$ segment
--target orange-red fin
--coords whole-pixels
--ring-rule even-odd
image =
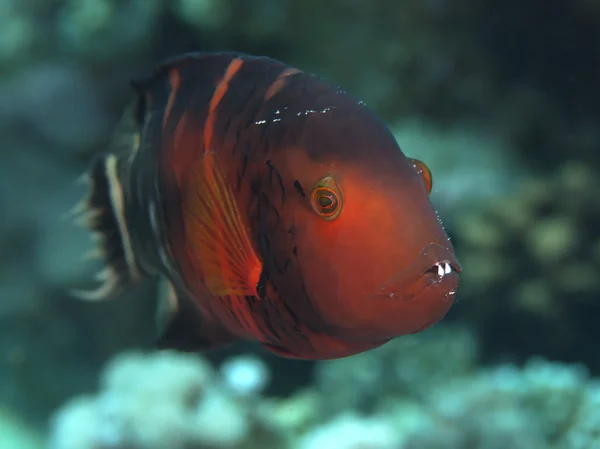
[[[186,191],[184,203],[186,238],[189,243],[194,263],[198,266],[206,286],[214,296],[258,296],[257,285],[261,279],[262,264],[252,244],[248,228],[241,214],[233,192],[214,152],[208,151],[193,170]]]
[[[239,340],[240,339],[229,332],[215,320],[203,316],[198,308],[190,298],[176,291],[171,283],[166,283],[166,289],[160,294],[157,318],[159,329],[158,337],[155,343],[158,349],[167,349],[185,352],[200,352],[219,348]]]

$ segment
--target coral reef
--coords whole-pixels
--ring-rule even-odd
[[[229,361],[229,367],[217,372],[201,357],[168,353],[120,355],[104,372],[101,390],[96,396],[76,398],[59,410],[53,422],[50,449],[156,449],[168,447],[172,449],[238,449],[268,447],[283,449],[486,449],[582,449],[600,446],[600,382],[588,377],[586,369],[581,365],[565,366],[533,357],[522,369],[510,364],[476,371],[476,343],[466,330],[444,328],[427,331],[422,335],[396,341],[374,351],[346,359],[320,364],[316,390],[300,392],[289,398],[270,399],[259,396],[267,380],[265,368],[258,360],[247,357]],[[234,364],[247,382],[232,374]],[[240,394],[239,384],[255,385]]]
[[[260,362],[249,357],[242,359],[229,361],[222,375],[218,376],[211,365],[203,358],[166,352],[153,355],[135,353],[123,355],[114,360],[106,369],[101,383],[102,391],[98,396],[75,398],[55,418],[54,432],[50,441],[50,447],[55,449],[146,448],[190,448],[239,447],[253,435],[255,437],[260,430],[253,422],[253,405],[266,379],[267,371]]]
[[[43,436],[40,431],[29,424],[25,422],[9,410],[0,407],[0,447],[10,449],[42,449],[45,445]]]
[[[125,61],[127,57],[147,47],[162,10],[162,0],[126,0],[122,1],[108,0],[65,0],[50,2],[39,0],[20,1],[16,0],[4,0],[0,16],[0,70],[4,71],[38,60],[43,60],[46,55],[53,55],[57,58],[75,58],[81,63],[97,63],[120,60]]]
[[[600,267],[600,232],[597,225],[600,219],[600,200],[598,196],[598,177],[594,168],[585,163],[573,161],[551,175],[532,177],[513,195],[500,197],[456,214],[455,229],[459,254],[464,270],[458,313],[478,330],[482,346],[488,356],[518,357],[521,361],[533,354],[541,354],[554,359],[585,362],[596,373],[600,372],[600,366],[594,346],[584,343],[598,340],[599,336],[596,318],[600,312],[600,279],[597,274]]]
[[[463,123],[445,127],[427,120],[416,118],[400,120],[394,123],[391,128],[393,134],[403,151],[408,155],[419,159],[426,163],[433,175],[433,189],[431,195],[431,200],[445,223],[452,231],[455,227],[455,218],[467,208],[482,201],[493,200],[499,196],[513,194],[528,175],[528,169],[520,166],[518,154],[511,141],[493,126]]]

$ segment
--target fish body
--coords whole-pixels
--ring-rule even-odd
[[[99,237],[101,253],[107,265],[103,283],[97,291],[79,293],[83,299],[100,300],[112,297],[140,279],[159,275],[168,281],[158,308],[159,346],[186,351],[202,351],[240,340],[254,340],[280,356],[307,359],[330,359],[344,357],[374,348],[400,335],[417,332],[440,320],[451,306],[458,284],[460,268],[451,244],[429,200],[431,176],[423,163],[406,157],[387,128],[364,103],[318,77],[269,58],[233,53],[195,53],[179,56],[161,63],[148,78],[132,82],[138,96],[122,120],[126,141],[97,158],[89,173],[90,190],[82,205],[84,223]]]

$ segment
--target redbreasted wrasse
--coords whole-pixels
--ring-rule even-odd
[[[107,266],[99,290],[79,293],[83,299],[100,300],[114,297],[136,281],[158,274],[168,281],[169,291],[159,303],[160,347],[199,352],[239,340],[256,340],[272,352],[287,357],[310,359],[341,358],[377,347],[396,337],[422,330],[439,321],[451,307],[458,285],[460,268],[452,246],[430,202],[431,176],[423,162],[406,157],[385,125],[363,103],[320,78],[268,58],[235,53],[194,53],[176,57],[160,64],[148,78],[131,82],[138,96],[123,118],[121,129],[128,128],[127,145],[115,145],[95,161],[88,175],[91,188],[81,207],[84,222],[99,238],[99,248]]]

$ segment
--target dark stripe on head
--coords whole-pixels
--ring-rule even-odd
[[[267,160],[266,163],[269,168],[269,183],[272,183],[273,179],[273,174],[276,176],[281,193],[281,203],[285,203],[285,192],[286,194],[285,188],[282,177],[279,172],[270,160]]]
[[[294,182],[294,186],[299,194],[303,197],[306,197],[306,194],[301,184],[298,180],[295,180]]]

